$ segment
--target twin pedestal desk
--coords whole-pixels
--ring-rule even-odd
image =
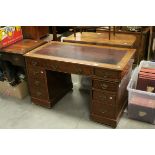
[[[134,55],[135,51],[134,49],[118,48],[114,47],[109,47],[71,43],[50,42],[31,51],[26,54],[25,55],[26,64],[28,80],[30,93],[32,102],[39,105],[43,106],[47,108],[51,108],[59,100],[69,91],[73,88],[73,86],[71,78],[71,74],[76,74],[90,76],[92,85],[91,92],[90,115],[91,119],[97,122],[109,125],[115,128],[124,109],[126,105],[127,101],[127,92],[126,88],[129,80],[132,69],[133,60],[132,59]]]

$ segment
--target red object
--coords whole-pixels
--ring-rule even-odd
[[[155,69],[153,68],[141,68],[141,69],[138,76],[137,87],[135,88],[141,90],[146,91],[150,91],[155,93]]]
[[[2,48],[10,45],[14,43],[23,39],[23,37],[22,30],[20,26],[12,26],[8,27],[5,27],[0,29],[0,34],[1,32],[0,37],[1,37],[0,40],[0,48]]]

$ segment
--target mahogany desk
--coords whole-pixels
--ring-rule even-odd
[[[102,33],[86,32],[82,32],[82,34],[80,33],[76,33],[76,37],[74,37],[74,34],[71,35],[63,39],[64,42],[78,43],[89,44],[99,45],[106,46],[120,47],[131,48],[133,47],[136,40],[136,37],[133,35],[121,34],[117,34],[116,32],[115,37],[112,33],[111,35],[111,39],[109,41],[109,34],[107,33]]]
[[[23,55],[28,52],[46,43],[45,41],[39,41],[28,39],[24,39],[22,40],[17,42],[7,47],[0,49],[0,61],[8,61],[12,63],[14,65],[24,67],[25,65],[25,61]]]
[[[132,68],[132,63],[131,59],[135,53],[134,49],[119,48],[90,45],[74,44],[70,43],[50,42],[32,51],[28,52],[25,56],[29,86],[31,97],[32,102],[45,107],[50,108],[68,92],[72,89],[73,85],[71,79],[71,74],[76,74],[85,75],[90,77],[92,82],[91,97],[92,98],[91,103],[90,116],[92,120],[115,127],[116,127],[119,119],[125,107],[127,99],[127,95],[126,86],[127,86]]]
[[[147,54],[149,42],[149,35],[150,31],[148,26],[147,28],[143,28],[143,31],[141,32],[133,32],[126,30],[125,29],[125,28],[121,30],[117,30],[117,32],[115,33],[119,34],[134,35],[136,38],[136,40],[133,48],[136,49],[135,59],[135,63],[139,63],[142,60],[147,58]],[[108,30],[106,30],[101,27],[99,28],[97,28],[96,31],[98,33],[105,33],[109,34]],[[111,36],[113,33],[113,31],[111,31]]]

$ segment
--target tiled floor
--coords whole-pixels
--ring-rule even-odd
[[[32,104],[30,100],[30,97],[26,97],[25,99],[21,100],[9,97],[1,96],[0,97],[0,128],[69,128],[73,129],[75,128],[102,129],[106,129],[110,128],[110,127],[96,123],[90,120],[89,119],[89,104],[90,96],[88,91],[80,90],[79,87],[78,82],[74,82],[74,90],[70,92],[53,107],[52,109],[48,109]],[[119,123],[117,128],[151,128],[155,128],[155,125],[153,125],[146,123],[128,119],[127,114],[127,112],[125,112]]]

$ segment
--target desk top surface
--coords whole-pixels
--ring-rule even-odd
[[[40,40],[24,39],[22,40],[17,42],[7,47],[0,49],[0,52],[8,53],[19,54],[23,55],[24,54],[34,49],[35,48],[36,48],[46,43],[45,41]]]
[[[102,45],[117,46],[128,47],[132,47],[134,44],[136,40],[136,36],[133,35],[116,33],[115,36],[111,32],[110,39],[109,41],[109,33],[102,33],[86,32],[82,32],[82,34],[80,33],[76,33],[76,37],[74,37],[74,34],[71,35],[63,39],[64,42],[71,42],[80,43],[95,44]]]
[[[34,57],[46,59],[61,61],[75,63],[88,65],[102,67],[107,67],[113,69],[122,69],[123,66],[131,59],[135,52],[135,50],[133,49],[118,48],[101,46],[89,45],[78,44],[72,43],[65,43],[55,42],[51,42],[31,51],[24,55],[30,57]]]

